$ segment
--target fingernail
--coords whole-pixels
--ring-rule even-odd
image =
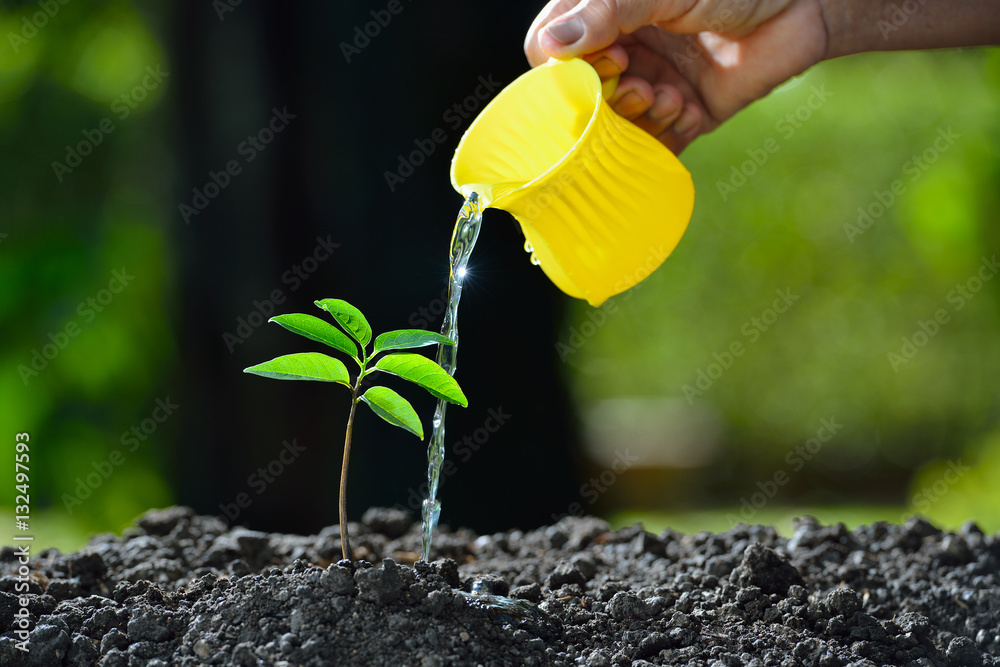
[[[658,121],[666,120],[677,113],[677,108],[670,95],[663,92],[657,93],[653,104],[648,113],[651,119]]]
[[[697,116],[693,113],[687,112],[689,113],[682,113],[681,117],[674,123],[673,129],[678,134],[684,134],[689,132],[694,129],[698,122]]]
[[[602,79],[609,78],[619,73],[617,65],[608,58],[602,57],[591,65]]]
[[[621,114],[628,114],[638,107],[642,105],[642,99],[638,94],[633,91],[629,91],[612,105],[614,110]]]
[[[549,24],[546,28],[547,32],[555,39],[563,45],[568,46],[576,42],[581,39],[584,33],[584,25],[582,20],[575,16],[571,18],[557,23]]]

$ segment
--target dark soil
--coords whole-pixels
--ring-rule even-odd
[[[944,533],[922,520],[912,519],[903,526],[880,523],[848,531],[841,525],[824,527],[807,518],[799,522],[791,539],[780,538],[771,527],[742,525],[721,534],[647,533],[638,526],[611,532],[602,520],[568,518],[540,530],[479,536],[470,532],[442,530],[436,539],[437,562],[412,566],[419,544],[419,526],[396,510],[371,510],[351,531],[356,553],[364,562],[338,563],[340,546],[337,526],[308,537],[229,529],[222,519],[197,516],[189,508],[175,507],[146,513],[124,536],[99,535],[80,553],[63,555],[52,549],[32,556],[29,594],[15,595],[19,563],[11,547],[0,550],[0,665],[420,665],[628,665],[688,665],[718,667],[921,665],[1000,666],[1000,535],[988,537],[970,523],[959,534]],[[15,618],[20,596],[26,597],[30,614],[29,654],[16,650]],[[513,601],[466,593],[474,588],[517,599]]]

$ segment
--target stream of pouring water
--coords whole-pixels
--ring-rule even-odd
[[[452,237],[450,253],[450,267],[448,297],[441,333],[453,341],[454,345],[439,345],[436,362],[453,377],[456,369],[458,342],[457,314],[469,258],[477,240],[482,220],[482,211],[478,193],[471,193],[461,208]],[[447,403],[440,398],[433,419],[433,429],[428,448],[428,498],[424,500],[422,508],[422,559],[428,563],[433,533],[439,519],[441,504],[437,497],[440,473],[445,453],[445,416]]]

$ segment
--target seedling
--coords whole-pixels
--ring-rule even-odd
[[[339,383],[351,391],[351,405],[347,423],[340,483],[339,516],[343,559],[352,558],[346,513],[346,483],[355,411],[359,401],[365,403],[382,419],[423,439],[422,424],[411,404],[392,389],[382,386],[371,386],[362,394],[362,383],[369,376],[379,371],[395,375],[419,385],[437,398],[466,407],[467,399],[458,384],[451,375],[435,362],[419,354],[395,352],[376,357],[385,352],[422,347],[435,344],[454,345],[453,341],[444,335],[428,331],[413,329],[391,331],[377,336],[370,355],[367,348],[372,339],[372,331],[365,317],[357,308],[340,299],[324,299],[314,303],[328,313],[344,332],[322,319],[306,314],[289,314],[272,317],[268,322],[275,322],[288,330],[349,355],[358,364],[359,370],[353,381],[344,362],[325,354],[314,352],[285,355],[243,370],[248,373],[280,380],[304,380]]]

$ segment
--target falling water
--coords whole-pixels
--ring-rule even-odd
[[[482,210],[478,194],[471,193],[461,208],[451,240],[448,300],[441,332],[455,343],[450,346],[440,344],[436,362],[451,375],[455,373],[459,338],[458,334],[457,315],[469,258],[477,240],[482,220]],[[437,496],[440,474],[445,452],[445,417],[447,402],[439,400],[433,419],[433,429],[428,449],[428,498],[424,500],[422,510],[422,557],[425,562],[429,560],[433,532],[438,522],[441,506]]]
[[[461,208],[451,241],[448,301],[441,332],[455,343],[450,346],[440,345],[436,362],[453,376],[456,369],[458,341],[457,313],[470,256],[477,240],[482,220],[482,207],[477,193],[471,193]],[[433,532],[439,520],[441,504],[437,499],[438,486],[445,453],[445,415],[447,403],[439,399],[433,420],[433,429],[428,449],[428,498],[424,500],[422,510],[422,560],[429,562]],[[533,627],[537,630],[550,627],[548,619],[533,603],[496,594],[480,581],[475,581],[469,593],[459,591],[470,605],[481,608],[497,621],[519,627]],[[526,240],[525,251],[531,253],[532,263],[537,263],[532,246]]]

